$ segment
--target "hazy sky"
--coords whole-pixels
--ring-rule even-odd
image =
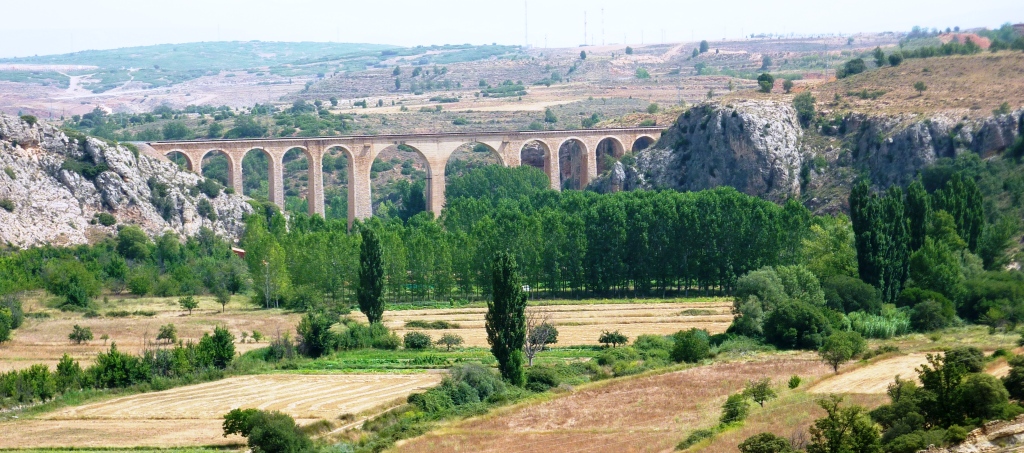
[[[221,40],[308,41],[360,42],[405,45],[430,44],[493,43],[561,47],[583,44],[585,11],[587,43],[632,43],[710,39],[735,38],[753,33],[790,33],[805,34],[908,30],[913,26],[948,27],[997,26],[1006,22],[1024,22],[1022,0],[833,0],[748,0],[714,1],[630,0],[565,0],[529,1],[524,15],[524,1],[412,0],[329,1],[325,0],[258,0],[236,1],[198,0],[49,0],[43,1],[1,0],[0,57],[25,56],[166,43]]]

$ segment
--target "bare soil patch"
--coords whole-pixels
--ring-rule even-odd
[[[822,381],[809,390],[812,393],[826,394],[835,393],[885,394],[887,387],[898,375],[905,379],[917,379],[916,368],[927,362],[926,354],[922,353],[913,354],[885,359],[854,370],[837,375]]]

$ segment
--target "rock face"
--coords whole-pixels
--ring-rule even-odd
[[[966,440],[960,444],[944,448],[931,446],[923,452],[930,453],[978,453],[1017,452],[1024,448],[1024,416],[1018,416],[1014,420],[1004,421],[992,421],[970,432]]]
[[[137,153],[124,146],[113,146],[101,140],[83,137],[72,138],[50,124],[30,124],[16,117],[0,115],[0,204],[0,242],[18,247],[47,244],[66,245],[89,243],[115,233],[118,225],[135,223],[152,236],[171,230],[182,236],[194,235],[204,226],[227,238],[237,238],[243,231],[242,215],[252,211],[244,197],[223,193],[211,198],[199,192],[197,185],[204,179],[196,174],[182,170],[173,163]],[[97,220],[100,213],[112,214],[118,224],[105,227]],[[200,206],[207,202],[215,215],[200,215]],[[153,205],[156,198],[161,206]]]
[[[1008,149],[1024,132],[1024,109],[979,120],[941,114],[925,117],[910,114],[893,116],[852,114],[837,119],[826,111],[822,116],[832,118],[815,133],[804,134],[793,108],[788,104],[770,101],[746,101],[730,105],[711,103],[696,106],[680,117],[652,148],[625,157],[591,184],[591,189],[603,192],[644,189],[702,190],[723,185],[731,186],[747,194],[777,201],[800,195],[808,207],[819,213],[845,211],[849,189],[857,176],[867,174],[878,189],[894,185],[906,186],[925,168],[944,158],[953,158],[964,153],[976,153],[984,159]]]
[[[608,174],[603,175],[593,183],[592,188],[601,191],[644,189],[700,190],[723,185],[731,186],[742,192],[774,200],[783,200],[800,192],[799,175],[801,167],[800,141],[802,132],[793,108],[788,104],[760,101],[744,101],[734,105],[704,104],[694,107],[678,118],[675,124],[665,132],[656,144],[635,156],[635,163],[619,161]]]

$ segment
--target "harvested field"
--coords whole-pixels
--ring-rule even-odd
[[[748,362],[717,363],[675,372],[598,384],[546,402],[513,408],[487,416],[458,423],[402,444],[397,450],[415,452],[465,451],[507,451],[510,444],[515,443],[518,450],[526,452],[577,451],[615,452],[670,451],[690,430],[715,424],[720,414],[720,407],[727,395],[742,389],[747,380],[764,377],[771,377],[779,388],[784,387],[784,381],[794,374],[810,380],[829,372],[812,354],[795,354],[785,356],[775,355]]]
[[[10,434],[0,438],[0,448],[95,446],[111,447],[211,445],[240,442],[238,437],[224,438],[221,433],[222,415],[234,408],[255,408],[280,411],[292,415],[300,424],[320,419],[334,419],[343,414],[356,414],[374,409],[395,401],[403,401],[408,394],[436,385],[442,376],[438,374],[423,373],[403,375],[386,374],[374,375],[297,375],[285,374],[244,376],[157,392],[134,395],[66,409],[48,414],[38,419],[5,423]]]
[[[706,329],[713,334],[724,332],[732,320],[731,302],[648,303],[585,305],[555,305],[530,307],[546,316],[559,329],[558,346],[583,345],[595,345],[602,330],[618,330],[632,339],[641,334],[671,334],[683,329],[696,328]],[[385,324],[401,335],[408,331],[422,331],[436,338],[445,333],[454,333],[463,337],[467,346],[487,346],[484,319],[486,308],[466,308],[462,309],[439,309],[384,312]],[[405,328],[405,321],[435,321],[440,320],[459,324],[459,329],[438,330]]]
[[[925,353],[916,353],[912,354],[885,359],[824,380],[813,387],[808,391],[821,394],[838,393],[885,394],[888,385],[893,382],[894,378],[898,375],[905,379],[916,379],[917,375],[916,368],[927,362]]]

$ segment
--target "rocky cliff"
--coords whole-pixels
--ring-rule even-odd
[[[112,145],[100,140],[83,136],[70,137],[54,126],[43,123],[30,123],[15,117],[0,114],[0,243],[20,247],[46,244],[63,245],[89,243],[115,233],[118,225],[133,224],[154,236],[170,229],[182,236],[193,235],[204,226],[227,238],[240,236],[244,226],[240,218],[252,209],[242,196],[207,190],[208,195],[200,190],[201,176],[181,169],[171,162],[142,154],[128,146]]]
[[[699,190],[724,185],[732,186],[745,193],[777,201],[799,195],[809,207],[818,212],[845,211],[849,188],[859,175],[868,175],[877,187],[909,184],[921,170],[945,157],[953,158],[964,153],[978,153],[983,159],[1002,152],[1024,133],[1024,109],[975,121],[949,114],[926,116],[910,114],[896,116],[820,113],[820,119],[808,132],[802,128],[791,105],[779,102],[750,100],[731,104],[709,103],[696,106],[681,115],[652,148],[624,157],[589,187],[600,192],[641,189]]]
[[[612,170],[595,181],[591,187],[600,191],[647,189],[697,190],[724,185],[732,186],[743,192],[779,201],[799,193],[799,173],[801,166],[800,140],[802,132],[792,106],[764,101],[746,101],[735,104],[724,105],[712,103],[699,105],[687,111],[664,133],[659,141],[649,149],[635,154],[635,161],[628,159],[616,163]]]

